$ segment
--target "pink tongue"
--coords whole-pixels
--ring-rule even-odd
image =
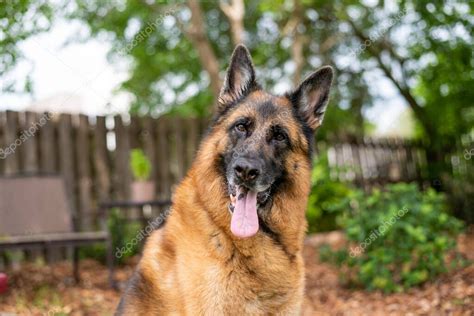
[[[254,235],[258,232],[259,226],[257,211],[257,193],[252,191],[247,192],[239,186],[237,189],[237,199],[232,216],[231,223],[231,230],[234,235],[241,238],[245,238],[250,237]]]

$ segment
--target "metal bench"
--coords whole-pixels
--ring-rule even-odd
[[[109,282],[111,286],[115,286],[113,275],[114,262],[111,238],[106,227],[105,218],[101,219],[102,231],[81,232],[77,231],[73,215],[69,206],[64,181],[60,176],[26,176],[0,177],[0,252],[10,249],[27,249],[38,248],[47,249],[57,247],[73,247],[73,277],[79,283],[79,256],[78,247],[98,243],[105,243],[107,251],[107,263],[109,271]]]

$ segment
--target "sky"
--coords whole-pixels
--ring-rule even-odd
[[[50,110],[51,104],[55,107],[54,111],[60,112],[79,113],[90,115],[102,115],[112,113],[126,113],[132,98],[130,94],[117,89],[121,82],[127,78],[127,71],[107,62],[106,56],[111,44],[94,38],[81,44],[76,42],[65,45],[67,40],[82,32],[86,31],[86,26],[76,21],[59,20],[55,23],[50,31],[30,38],[23,42],[20,46],[26,60],[21,62],[9,76],[22,77],[31,70],[34,91],[34,95],[0,94],[0,110],[10,109],[20,111],[30,109],[40,111]],[[382,98],[376,101],[375,105],[366,111],[365,116],[376,125],[376,133],[382,135],[388,131],[392,131],[399,115],[407,108],[405,102],[400,97],[391,83],[381,76],[375,74],[371,79]]]
[[[127,73],[108,63],[106,56],[111,44],[94,39],[83,43],[64,44],[84,27],[81,23],[62,20],[55,23],[51,31],[29,38],[20,45],[22,53],[27,58],[16,67],[11,76],[23,77],[31,68],[32,79],[34,88],[34,95],[4,94],[0,95],[0,109],[26,110],[31,106],[41,109],[48,103],[54,103],[56,107],[63,108],[69,112],[93,115],[119,112],[123,112],[127,110],[130,98],[126,93],[113,93],[119,85],[127,77]]]

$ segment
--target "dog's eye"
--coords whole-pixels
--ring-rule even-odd
[[[246,132],[246,130],[247,130],[245,125],[242,123],[240,123],[236,125],[235,128],[237,131],[242,132]]]
[[[273,139],[277,141],[283,141],[287,138],[286,137],[283,133],[279,132],[277,132],[273,135]]]

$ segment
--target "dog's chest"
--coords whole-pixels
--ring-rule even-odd
[[[208,311],[213,311],[220,310],[227,314],[251,314],[255,315],[262,314],[263,311],[278,311],[280,307],[288,303],[296,292],[296,288],[290,287],[284,282],[279,282],[276,276],[270,278],[260,271],[250,273],[241,267],[229,269],[223,269],[218,266],[209,266],[206,270],[201,289],[201,294],[205,297],[213,299],[200,301],[206,303]]]
[[[278,251],[273,252],[267,251],[255,252],[251,255],[244,255],[235,249],[224,261],[222,257],[212,261],[203,271],[203,277],[202,290],[205,297],[214,297],[213,302],[226,309],[230,309],[248,314],[258,314],[262,311],[278,311],[280,307],[286,304],[297,296],[302,285],[301,270],[298,264],[292,262]]]

